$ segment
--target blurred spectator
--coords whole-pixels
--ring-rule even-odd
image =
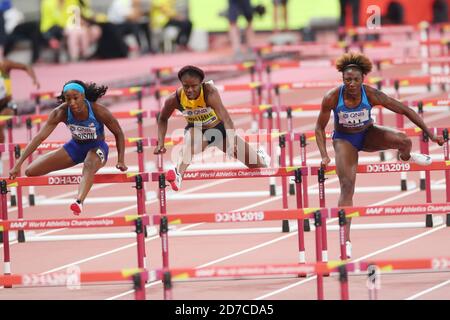
[[[247,22],[247,26],[245,32],[246,49],[250,52],[254,37],[254,33],[252,25],[253,15],[253,9],[250,3],[250,0],[228,0],[229,5],[228,12],[228,17],[230,25],[229,30],[229,34],[234,54],[234,57],[238,59],[242,58],[244,51],[241,45],[240,31],[237,25],[237,20],[240,15],[244,16]]]
[[[11,8],[13,3],[9,0],[0,0],[0,57],[4,56],[3,55],[3,47],[6,39],[5,20],[4,16],[5,12]]]
[[[188,45],[190,37],[192,30],[192,23],[187,16],[182,15],[176,11],[176,0],[151,0],[150,18],[152,30],[158,30],[165,29],[170,26],[176,27],[178,30],[178,34],[175,41],[179,48],[179,49],[184,50],[188,49],[187,45]]]
[[[40,53],[41,43],[42,39],[41,34],[39,30],[39,22],[35,21],[30,21],[24,22],[24,14],[15,7],[11,7],[10,9],[6,11],[4,15],[5,19],[5,29],[7,34],[4,46],[4,57],[8,56],[13,50],[16,42],[24,40],[29,40],[31,43],[32,52],[32,56],[31,60],[33,64],[38,60]]]
[[[288,17],[287,6],[288,0],[273,0],[273,4],[274,6],[273,11],[274,31],[277,32],[280,30],[278,21],[279,21],[280,10],[281,8],[281,13],[283,20],[284,27],[283,30],[286,31],[288,30]]]
[[[350,7],[351,11],[352,19],[351,25],[355,27],[359,26],[359,16],[360,4],[360,0],[339,0],[340,2],[340,24],[339,22],[340,27],[346,27],[346,23],[348,10]],[[339,34],[339,40],[343,40],[345,36],[345,32]],[[357,41],[359,36],[355,35],[353,37],[353,41]]]
[[[62,45],[63,40],[66,40],[70,59],[72,61],[88,58],[90,45],[94,43],[100,36],[101,32],[100,28],[89,19],[92,15],[89,4],[86,0],[42,0],[41,5],[41,20],[40,29],[44,38],[51,48],[56,49],[60,49]]]
[[[444,23],[449,21],[449,13],[448,15],[449,9],[449,2],[445,0],[435,0],[432,5],[432,10],[433,14],[432,23]]]
[[[340,0],[340,26],[345,26],[347,17],[347,8],[349,5],[351,9],[352,19],[352,26],[358,26],[359,24],[359,16],[360,0]]]
[[[402,5],[399,2],[395,1],[391,1],[388,6],[386,12],[386,16],[385,14],[382,18],[382,24],[392,24],[396,25],[403,24],[404,22],[404,9]]]
[[[141,9],[141,0],[113,0],[108,10],[108,21],[116,25],[122,37],[131,34],[135,37],[141,52],[145,52],[147,51],[152,52],[152,46],[149,21],[146,14]],[[142,32],[146,40],[146,49],[143,45],[140,36]]]

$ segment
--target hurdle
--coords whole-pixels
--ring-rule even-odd
[[[306,148],[307,142],[314,141],[316,139],[314,131],[309,131],[302,133],[294,133],[294,141],[300,141],[300,145],[301,163],[302,166],[307,166],[306,152]],[[420,152],[425,154],[429,154],[428,142],[428,138],[424,132],[419,128],[399,128],[398,130],[403,133],[412,138],[414,137],[418,137],[420,145]],[[406,172],[401,172],[400,185],[400,190],[404,191],[408,190],[407,180],[407,176]],[[420,186],[421,190],[425,190],[426,182],[427,184],[425,174],[420,180]],[[434,131],[441,134],[447,129],[444,128],[433,128]],[[333,133],[328,131],[325,135],[327,139],[330,139]],[[304,192],[305,198],[309,194],[305,188]],[[385,161],[386,159],[384,155],[380,160]],[[294,164],[293,159],[291,162]]]
[[[0,229],[3,233],[4,243],[4,275],[7,276],[11,275],[10,243],[9,242],[9,231],[28,230],[53,229],[68,228],[88,228],[111,227],[116,227],[135,226],[136,239],[137,243],[137,260],[138,268],[145,268],[145,253],[144,230],[145,226],[149,224],[148,216],[132,215],[120,217],[86,218],[62,219],[19,220],[8,220],[6,207],[4,193],[2,193],[3,202],[3,219],[0,223]],[[2,191],[5,187],[5,183],[3,179],[1,183]],[[11,288],[12,284],[4,287]]]
[[[357,173],[390,173],[406,171],[408,172],[415,171],[419,171],[423,170],[423,166],[420,166],[414,163],[401,163],[396,162],[392,163],[357,165]],[[325,175],[336,175],[336,166],[327,166],[326,170],[321,167],[310,167],[310,175],[317,175],[319,184],[319,197],[320,207],[324,208],[326,206],[325,201],[325,188],[324,183],[325,179]],[[399,223],[394,226],[400,228],[423,227],[427,227],[432,228],[435,224],[431,215],[432,214],[427,214],[425,223]],[[435,162],[428,166],[427,165],[427,170],[432,171],[441,171],[443,170],[448,171],[450,164],[447,160],[440,162]],[[326,231],[322,233],[322,247],[324,252],[324,256],[327,256],[327,234],[326,217],[321,216],[321,222]],[[426,199],[426,205],[433,206],[431,198],[431,186],[428,182],[427,186]],[[392,227],[392,224],[388,224],[383,226],[386,228]],[[449,181],[446,181],[446,188],[449,189]],[[450,208],[446,208],[448,212]]]
[[[173,300],[173,283],[178,282],[187,281],[191,279],[207,279],[212,280],[233,279],[239,279],[253,277],[276,276],[287,276],[291,275],[296,276],[306,274],[314,274],[319,276],[333,272],[339,274],[340,294],[341,300],[348,300],[349,296],[347,272],[351,264],[337,262],[335,263],[316,263],[294,264],[280,264],[258,265],[224,266],[197,268],[177,268],[157,271],[158,277],[162,279],[164,290],[164,300]],[[323,287],[317,290],[317,298],[323,301]]]
[[[156,214],[150,215],[150,220],[155,224],[159,224],[162,230],[167,230],[169,224],[214,223],[219,223],[264,221],[286,219],[309,219],[313,214],[315,222],[315,241],[316,263],[312,264],[305,263],[275,266],[271,265],[266,266],[260,265],[247,266],[209,267],[191,269],[187,268],[179,269],[168,269],[167,265],[160,269],[164,272],[160,276],[165,286],[164,295],[165,299],[171,299],[172,280],[184,281],[190,278],[238,278],[251,276],[282,275],[290,274],[298,277],[316,273],[312,265],[328,267],[317,272],[317,298],[321,301],[324,297],[323,276],[328,276],[338,268],[339,272],[339,279],[343,281],[341,292],[342,299],[348,299],[347,271],[367,271],[371,265],[383,266],[386,261],[375,261],[350,263],[346,260],[325,262],[322,255],[323,249],[323,235],[326,231],[326,227],[322,224],[323,218],[339,217],[339,224],[341,257],[346,257],[344,236],[345,218],[350,217],[369,215],[384,215],[391,216],[395,213],[403,215],[431,213],[439,214],[449,212],[450,202],[430,205],[397,205],[389,206],[342,208],[307,208],[291,210],[245,211],[203,213],[193,214],[185,213],[160,215]],[[410,269],[427,267],[416,263],[407,263]],[[438,268],[438,264],[434,261],[433,268]],[[396,269],[401,268],[402,264],[396,264]],[[344,269],[339,270],[342,265],[348,266]],[[163,250],[167,249],[163,245]]]
[[[256,142],[258,145],[262,143],[267,144],[268,154],[271,158],[271,161],[275,164],[274,160],[274,155],[272,143],[274,143],[278,138],[280,150],[279,165],[282,167],[286,167],[286,140],[291,147],[291,136],[284,132],[273,131],[272,112],[272,108],[265,109],[265,105],[262,105],[257,108],[252,108],[256,110],[264,110],[267,114],[267,131],[270,133],[262,134],[252,134],[244,135],[243,138],[246,142]],[[180,136],[170,138],[166,137],[164,141],[164,145],[173,147],[184,142],[184,137]],[[157,154],[157,169],[160,173],[164,171],[164,161],[163,154]],[[275,178],[273,177],[269,177],[270,182],[269,191],[271,196],[275,196],[277,192]],[[157,147],[158,143],[158,139],[153,137],[150,141],[151,146]],[[290,194],[294,195],[294,187],[290,180]],[[281,160],[283,156],[285,160]],[[247,108],[243,109],[247,111]],[[241,108],[238,109],[240,112]]]
[[[274,176],[282,177],[295,176],[297,196],[297,207],[301,208],[303,206],[300,186],[301,180],[301,176],[309,174],[307,168],[286,167],[283,168],[238,169],[186,171],[183,178],[185,180],[202,180],[221,179],[244,178],[260,178]],[[159,185],[158,200],[159,198],[159,214],[156,219],[161,218],[160,233],[162,243],[163,267],[168,269],[169,263],[169,252],[168,248],[169,224],[172,220],[173,214],[167,215],[166,186],[165,174],[160,172],[153,172],[151,175],[151,181],[158,181]],[[283,188],[282,203],[284,209],[268,213],[262,212],[248,212],[226,215],[222,218],[220,214],[217,214],[218,219],[222,219],[216,222],[256,221],[260,221],[268,216],[280,217],[284,214],[286,214],[284,218],[278,220],[283,220],[281,231],[286,232],[290,231],[288,220],[289,218],[289,213],[296,215],[302,209],[288,211],[288,205],[286,188]],[[300,238],[304,233],[299,232],[300,260],[304,262],[304,240]],[[175,219],[177,223],[192,223],[192,219],[185,216],[181,219]],[[216,214],[195,214],[194,220],[200,217],[208,217],[209,219]],[[303,230],[304,221],[302,217],[297,217],[299,230]],[[160,220],[156,220],[155,224],[159,224]],[[200,221],[203,222],[214,222],[212,221]]]
[[[9,237],[9,231],[20,230],[58,229],[62,227],[67,228],[87,228],[110,227],[114,227],[135,226],[136,239],[137,243],[137,252],[138,268],[143,269],[145,264],[145,244],[143,236],[143,228],[149,224],[148,216],[129,215],[122,217],[94,218],[60,219],[24,220],[8,220],[6,210],[2,210],[3,215],[3,219],[0,223],[0,229],[4,234],[4,275],[0,281],[7,281],[3,284],[5,288],[12,288],[13,284],[29,284],[30,281],[21,277],[14,277],[11,273],[10,248]],[[123,280],[125,275],[121,273],[119,278],[117,274],[106,273],[106,278],[99,273],[94,273],[84,280],[88,282],[97,281],[114,281]],[[45,279],[45,277],[35,277],[31,276],[31,284],[38,283],[36,284],[44,285],[40,279]],[[5,205],[5,196],[2,190],[2,207],[4,209]],[[0,184],[3,189],[5,183],[3,179]],[[142,284],[143,279],[136,278]]]
[[[81,272],[75,268],[71,269],[70,268],[65,272],[55,272],[47,274],[33,273],[18,274],[4,275],[0,275],[0,286],[4,286],[6,288],[11,288],[11,286],[30,287],[64,286],[68,288],[79,288],[84,284],[90,284],[108,282],[115,282],[130,281],[132,284],[135,292],[134,296],[135,300],[146,300],[145,285],[144,283],[148,277],[148,273],[143,269],[125,269],[118,271],[92,272]]]
[[[397,216],[416,215],[423,215],[430,216],[433,214],[445,214],[447,217],[447,221],[450,214],[450,202],[444,203],[433,203],[419,204],[397,205],[389,205],[369,207],[351,207],[331,208],[330,207],[326,218],[339,218],[339,239],[341,260],[347,260],[345,241],[345,227],[348,218],[363,217]],[[433,225],[427,225],[427,227],[433,227]],[[448,223],[446,227],[450,227]]]
[[[137,210],[139,216],[143,216],[145,213],[145,200],[144,183],[149,181],[149,173],[126,173],[124,174],[96,174],[94,177],[94,183],[135,183],[136,192]],[[3,190],[6,200],[7,187],[41,186],[75,185],[80,184],[82,176],[80,175],[62,175],[60,176],[49,176],[27,177],[18,177],[13,180],[3,180],[5,185]],[[18,242],[45,241],[84,239],[84,235],[52,236],[48,239],[43,236],[25,236],[24,230],[18,228]],[[23,220],[23,205],[22,207],[21,196],[18,200],[18,218]],[[112,233],[114,234],[108,234],[107,238],[124,238],[124,235],[119,235]],[[4,216],[3,220],[7,220],[7,204],[5,201]],[[100,237],[86,236],[87,239],[104,239],[106,236]],[[5,243],[5,234],[3,234],[3,243]]]
[[[37,113],[37,114],[21,116],[8,116],[4,118],[8,124],[8,143],[10,144],[14,143],[12,130],[13,124],[25,122],[26,124],[28,141],[31,141],[33,134],[33,124],[36,124],[37,131],[39,131],[41,123],[48,120],[48,114],[41,114]],[[133,109],[135,110],[126,111],[112,112],[113,116],[118,119],[129,119],[136,118],[138,126],[138,137],[144,137],[143,119],[149,117],[150,112],[140,109]],[[18,157],[13,148],[9,148],[9,164],[10,170],[14,165],[14,153],[16,157]],[[33,205],[35,192],[33,186],[30,186],[29,201]],[[12,188],[11,197],[11,203],[14,207],[16,204],[16,190]],[[139,88],[128,88],[127,90],[132,93],[141,92]],[[117,92],[113,91],[110,96],[119,95],[117,94],[124,91],[122,90],[118,90]],[[28,159],[29,165],[33,160],[33,155],[32,153]],[[143,152],[142,147],[138,146],[138,154]],[[38,154],[42,153],[43,149],[39,148],[37,149]],[[26,146],[21,143],[21,147],[23,148]],[[142,172],[145,170],[138,169]],[[2,121],[1,116],[0,121]]]
[[[144,152],[143,148],[150,145],[149,138],[137,137],[131,137],[125,139],[125,147],[128,148],[132,147],[136,147],[137,157],[138,161],[137,172],[145,172],[146,170],[145,165]],[[24,142],[23,143],[7,144],[0,144],[0,152],[6,151],[13,152],[16,160],[20,157],[21,151],[23,149],[29,144]],[[50,141],[48,142],[44,142],[39,145],[36,150],[39,154],[40,153],[47,151],[55,150],[61,148],[67,141]],[[29,191],[28,200],[30,206],[34,206],[36,201],[35,198],[36,195],[35,191],[34,186],[29,186]],[[105,141],[109,148],[116,148],[116,144],[115,140],[107,139]],[[11,206],[16,206],[16,198],[11,195]],[[32,161],[32,154],[28,159],[29,165]],[[12,166],[15,164],[10,161]],[[136,171],[135,169],[130,171]]]

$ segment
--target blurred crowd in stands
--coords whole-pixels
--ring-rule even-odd
[[[26,41],[31,49],[31,64],[42,60],[42,54],[44,50],[53,62],[68,61],[72,62],[90,59],[103,59],[129,57],[131,53],[136,55],[158,53],[166,51],[183,51],[190,50],[188,46],[193,27],[188,10],[189,0],[109,0],[107,12],[95,12],[92,7],[93,0],[40,0],[40,16],[32,20],[24,20],[24,15],[14,4],[13,0],[0,0],[0,59],[5,58]],[[247,52],[254,36],[252,21],[255,15],[263,16],[267,9],[261,4],[255,6],[251,0],[228,0],[228,9],[220,14],[229,20],[229,41],[235,55]],[[272,0],[274,34],[289,30],[287,0]],[[340,20],[336,22],[342,27],[346,21],[346,15],[351,14],[351,25],[359,25],[360,0],[339,0],[340,10]],[[399,1],[391,1],[382,20],[383,24],[403,24],[405,13]],[[448,22],[448,0],[433,0],[433,22]],[[235,22],[240,15],[248,21],[242,33]],[[169,38],[170,46],[166,46]],[[299,30],[301,35],[303,30]]]
[[[106,13],[98,13],[93,11],[91,4],[92,0],[40,0],[40,20],[25,21],[23,13],[13,6],[13,0],[0,0],[0,45],[2,49],[2,56],[5,57],[13,51],[20,42],[28,41],[31,47],[32,54],[31,63],[39,61],[43,50],[51,50],[54,62],[59,62],[63,53],[67,56],[65,61],[81,61],[93,58],[104,59],[126,57],[132,52],[137,54],[154,53],[161,51],[161,40],[165,35],[165,30],[171,27],[176,29],[176,35],[173,39],[176,45],[176,50],[186,50],[192,29],[192,25],[185,11],[177,10],[177,0],[151,0],[150,5],[148,1],[134,0],[111,0]]]

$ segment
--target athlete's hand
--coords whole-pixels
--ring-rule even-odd
[[[117,162],[116,167],[118,169],[123,172],[127,171],[128,169],[128,168],[125,164],[124,162]]]
[[[21,168],[20,166],[15,166],[10,170],[9,174],[9,178],[12,180],[15,179],[19,174],[20,176],[20,172]]]
[[[167,151],[166,150],[165,146],[162,146],[158,145],[154,150],[153,154],[163,154]]]
[[[434,136],[431,139],[432,141],[436,143],[440,146],[444,146],[443,145],[445,141],[443,137],[441,136],[432,135]]]
[[[329,157],[327,156],[326,156],[322,158],[321,162],[321,166],[322,168],[326,168],[329,164],[331,161]]]
[[[40,84],[36,79],[34,82],[35,87],[38,89],[40,89]]]

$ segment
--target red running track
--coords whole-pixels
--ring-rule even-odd
[[[170,252],[170,266],[178,268],[229,265],[295,263],[298,259],[296,233],[280,233],[269,234],[196,236],[169,238]],[[116,239],[112,240],[84,240],[76,241],[16,243],[11,246],[12,273],[40,273],[63,270],[72,265],[78,265],[83,272],[118,270],[135,266],[136,254],[135,241],[131,239]],[[378,259],[426,258],[445,255],[446,249],[450,243],[450,228],[438,227],[432,229],[420,228],[408,229],[352,230],[353,261],[371,258]],[[175,283],[173,293],[174,299],[316,299],[315,279],[311,278],[283,278],[250,279],[243,281],[195,281]],[[168,200],[168,210],[174,212],[198,213],[214,211],[249,210],[272,210],[281,208],[281,197],[255,196],[248,194],[243,197],[225,198],[225,192],[268,191],[268,183],[258,179],[231,179],[212,181],[185,181],[180,195],[196,195],[202,193],[209,195],[207,200],[196,199]],[[382,276],[380,299],[450,299],[448,274],[443,272],[418,274],[409,272]],[[78,290],[69,290],[61,287],[0,289],[0,299],[134,299],[129,281],[123,283],[84,285]],[[425,202],[425,192],[416,188],[409,191],[370,192],[372,186],[399,186],[399,174],[381,174],[369,176],[358,175],[357,188],[365,188],[355,193],[354,203],[361,206]],[[135,190],[130,187],[104,184],[94,186],[88,199],[100,201],[96,204],[87,202],[83,215],[87,217],[132,214],[136,214],[136,203],[118,197],[134,196]],[[57,187],[37,187],[38,202],[42,198],[57,200],[51,205],[25,208],[25,217],[38,219],[69,216],[68,204],[76,193],[74,186]],[[297,81],[304,79],[333,80],[336,76],[336,71],[320,69],[307,75],[290,69],[274,71],[272,80]],[[315,89],[282,93],[283,104],[318,103],[326,90]],[[202,224],[177,226],[178,230],[199,230],[229,228],[270,227],[280,227],[280,222],[260,222],[232,224]],[[146,239],[147,261],[149,268],[158,268],[162,265],[160,240],[157,235]],[[353,224],[423,221],[422,216],[398,217],[355,218]],[[350,299],[368,299],[365,277],[350,277]],[[447,111],[441,114],[431,113],[424,115],[430,126],[441,127],[449,125],[450,115]],[[336,278],[325,278],[325,299],[339,299],[338,282]],[[338,233],[331,230],[328,234],[329,260],[339,258]],[[250,95],[243,93],[227,93],[222,96],[226,105],[248,103]],[[293,119],[296,131],[308,131],[314,128],[314,117]],[[314,262],[314,236],[312,232],[306,232],[306,262]],[[317,183],[316,177],[309,177],[308,182],[311,192],[309,203],[311,207],[318,206]],[[162,285],[154,282],[147,287],[147,299],[162,299]],[[62,235],[86,233],[93,230],[62,230],[45,232],[49,235]],[[251,116],[235,116],[237,127],[249,129]],[[136,136],[136,127],[132,121],[123,121],[127,136]],[[445,202],[445,189],[433,190],[433,202]],[[444,97],[444,93],[411,94],[411,99]],[[433,185],[441,186],[443,177],[442,172],[432,172],[431,177]],[[331,192],[326,194],[326,203],[330,206],[336,206],[338,194]],[[387,76],[389,72],[410,74],[412,67],[383,70],[383,75]],[[154,123],[150,121],[145,124],[145,135],[154,137],[156,132]],[[147,203],[147,212],[156,213],[159,207],[157,201],[150,199]],[[337,178],[331,176],[326,182],[327,191],[338,188]],[[308,158],[315,159],[319,157],[316,146],[312,143],[308,147]],[[419,183],[419,173],[408,173],[409,184]],[[169,132],[182,126],[182,120],[178,119],[170,123]],[[137,165],[136,156],[127,153],[127,164]],[[146,183],[146,191],[155,192],[157,187],[156,183]],[[145,150],[146,161],[155,161],[150,149]],[[386,115],[386,123],[392,126],[395,122],[395,117]],[[211,163],[217,160],[222,161],[222,157],[216,155],[204,161]],[[289,208],[295,208],[295,196],[289,196]],[[230,82],[241,83],[248,80],[246,75]],[[441,150],[431,145],[431,154],[442,154]],[[112,152],[108,165],[113,166],[116,154]],[[361,152],[360,158],[374,155]],[[56,132],[54,140],[64,139]],[[14,219],[16,210],[11,208],[10,214]],[[148,97],[145,102],[155,105]],[[330,220],[329,225],[337,224],[335,220]],[[418,150],[418,144],[415,140],[414,149]],[[126,227],[122,231],[132,231]]]

